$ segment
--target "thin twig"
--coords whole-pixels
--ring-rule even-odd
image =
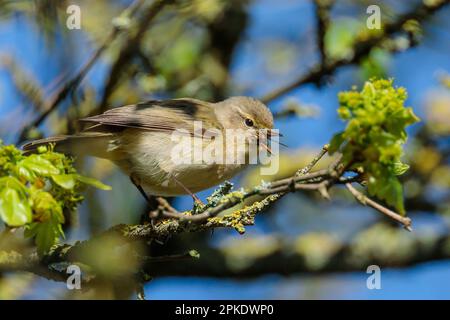
[[[291,192],[301,190],[314,190],[318,191],[324,187],[328,184],[327,181],[323,181],[319,183],[302,184],[284,185],[283,185],[276,188],[265,189],[260,191],[259,194],[262,195]]]
[[[30,129],[37,127],[50,115],[69,94],[75,90],[102,54],[115,39],[121,30],[119,27],[114,26],[112,30],[105,41],[102,46],[100,46],[88,60],[76,75],[65,83],[58,92],[56,92],[52,100],[49,104],[46,110],[41,113],[36,119],[22,130],[19,136],[18,144],[27,139],[27,135]],[[132,15],[137,12],[144,1],[142,0],[136,0],[123,12]]]
[[[331,8],[335,1],[331,0],[314,0],[316,16],[316,27],[317,41],[320,57],[320,61],[322,65],[327,63],[326,54],[325,41],[325,37],[330,21],[329,14]]]
[[[293,177],[281,179],[270,183],[270,188],[274,188],[283,185],[288,184],[294,182],[299,182],[313,180],[322,178],[326,178],[328,175],[328,169],[325,169],[317,171],[310,173],[306,173],[300,176],[296,173]]]
[[[153,20],[164,7],[165,5],[170,4],[174,0],[155,0],[145,11],[145,13],[140,20],[136,33],[128,38],[119,55],[112,66],[100,101],[99,106],[97,111],[101,113],[106,111],[108,100],[115,88],[121,77],[122,72],[129,62],[135,55],[139,55],[141,51],[139,47],[141,41],[148,30],[150,25]]]
[[[245,199],[251,196],[256,194],[256,192],[250,192],[252,193],[247,193],[242,197],[228,197],[218,205],[210,208],[203,212],[199,214],[192,215],[180,214],[177,215],[168,213],[170,217],[180,219],[180,221],[189,221],[199,223],[216,216],[220,213],[240,203]]]
[[[449,0],[442,0],[438,1],[421,1],[420,4],[409,12],[402,15],[394,22],[388,23],[383,26],[383,32],[366,40],[359,41],[354,44],[353,54],[351,57],[342,59],[335,60],[331,63],[323,64],[319,63],[313,67],[309,73],[300,77],[289,84],[265,95],[260,100],[266,103],[270,102],[298,87],[305,84],[312,83],[320,85],[323,80],[323,78],[334,73],[339,67],[358,63],[363,58],[367,56],[373,48],[381,44],[382,42],[395,33],[402,30],[402,27],[405,22],[412,19],[419,21],[424,19],[450,2]]]
[[[312,168],[316,165],[318,161],[320,161],[323,156],[328,152],[329,147],[328,143],[327,145],[324,145],[319,153],[308,165],[301,169],[296,172],[296,176],[303,176],[311,171]]]
[[[346,183],[345,186],[350,192],[361,204],[370,206],[371,207],[386,215],[402,224],[407,231],[412,231],[411,223],[411,219],[407,217],[404,217],[389,209],[374,201],[366,196],[351,185],[351,183]]]
[[[145,262],[149,263],[170,262],[189,259],[195,259],[199,257],[199,255],[197,251],[193,250],[190,251],[183,254],[177,254],[161,256],[149,256],[141,257],[141,259]]]
[[[293,177],[279,180],[271,183],[267,186],[258,186],[238,197],[234,196],[227,197],[216,206],[210,208],[199,214],[192,215],[167,212],[163,213],[166,217],[175,218],[181,221],[189,221],[199,223],[216,216],[223,211],[233,207],[247,199],[255,195],[273,196],[275,195],[280,198],[289,192],[299,190],[318,190],[325,198],[329,198],[326,189],[329,185],[329,183],[322,180],[328,175],[329,170],[322,170],[314,173],[308,174],[317,163],[328,151],[328,145],[324,145],[318,155],[313,158],[309,164],[297,172]],[[312,179],[315,183],[305,184],[296,183],[301,181],[305,182]],[[318,182],[314,179],[321,179]]]

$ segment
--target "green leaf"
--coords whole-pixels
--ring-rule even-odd
[[[27,188],[16,178],[12,176],[8,176],[0,178],[0,189],[5,188],[11,188],[16,189],[21,197],[25,197],[27,194]]]
[[[338,115],[343,119],[350,119],[352,115],[349,109],[345,107],[339,107],[337,111],[338,111]]]
[[[64,218],[62,204],[56,201],[52,194],[48,192],[40,190],[36,190],[31,196],[33,204],[33,208],[34,216],[35,220],[46,221],[51,218],[55,219],[55,221],[60,223],[64,223]]]
[[[77,180],[85,184],[87,184],[95,187],[102,190],[110,190],[113,189],[109,186],[105,184],[104,184],[96,179],[80,175],[76,175]]]
[[[29,227],[25,232],[25,237],[35,237],[35,241],[37,248],[38,254],[41,256],[48,252],[52,246],[58,243],[61,236],[64,237],[64,233],[62,229],[61,224],[54,219],[50,219],[46,221],[38,223],[32,223]]]
[[[32,171],[27,168],[28,167],[21,166],[17,166],[17,173],[19,177],[24,179],[28,181],[32,181],[35,177],[35,176]]]
[[[17,190],[12,188],[4,188],[0,193],[0,216],[5,223],[10,226],[17,227],[22,226],[32,221],[32,213],[29,205],[27,199],[21,199]]]
[[[193,258],[199,259],[200,257],[200,253],[196,250],[193,249],[189,251],[189,256]]]
[[[22,166],[30,170],[39,175],[43,175],[46,176],[50,175],[59,174],[60,173],[58,169],[48,160],[46,159],[41,155],[34,154],[19,162],[18,166]]]
[[[338,115],[348,123],[344,132],[340,133],[347,143],[343,144],[340,136],[335,135],[330,143],[330,154],[339,148],[343,155],[342,162],[347,163],[352,163],[352,169],[356,164],[361,169],[368,181],[368,190],[369,194],[385,201],[396,209],[399,213],[404,214],[403,195],[402,185],[396,176],[403,174],[409,166],[400,162],[403,152],[403,147],[407,137],[406,128],[419,120],[411,108],[404,105],[407,95],[405,88],[397,88],[393,86],[393,80],[372,79],[365,83],[362,90],[358,92],[355,87],[350,91],[338,93],[339,102]]]
[[[0,220],[11,226],[24,226],[26,236],[35,238],[39,254],[43,254],[63,236],[62,224],[64,223],[64,210],[73,211],[83,198],[78,189],[84,183],[79,181],[73,163],[73,159],[60,153],[54,152],[52,146],[38,149],[39,154],[26,155],[13,145],[5,146],[0,143]],[[53,185],[52,189],[48,188],[46,183],[50,178]],[[85,182],[95,183],[95,180],[81,178]]]
[[[397,162],[395,163],[394,164],[394,174],[398,176],[403,174],[409,169],[409,165],[405,164],[401,162]]]
[[[37,148],[37,152],[41,154],[44,153],[46,153],[48,150],[47,146],[43,145],[42,145]]]
[[[74,188],[76,183],[76,175],[72,174],[63,174],[61,175],[53,175],[51,176],[54,182],[58,185],[65,189],[69,190]]]
[[[387,50],[379,48],[375,48],[370,51],[370,53],[367,57],[363,59],[360,65],[361,71],[361,78],[368,79],[374,77],[384,77],[387,73],[390,58],[391,54]]]
[[[352,52],[352,46],[356,38],[357,33],[361,26],[361,22],[356,19],[350,18],[340,18],[342,19],[333,20],[326,33],[324,38],[325,44],[325,48],[327,56],[337,59],[348,57]]]
[[[345,140],[343,134],[343,132],[337,134],[335,134],[331,140],[330,143],[328,151],[330,155],[334,154],[337,150],[338,151],[341,145],[344,141]]]
[[[388,204],[393,206],[401,215],[404,215],[405,213],[404,205],[403,200],[403,189],[401,184],[397,178],[392,178],[389,182],[386,189],[386,200]]]

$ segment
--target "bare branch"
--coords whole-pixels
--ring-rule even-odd
[[[317,163],[317,162],[321,160],[324,155],[328,152],[329,146],[328,144],[323,146],[319,154],[305,167],[301,169],[296,172],[296,176],[303,176],[310,172],[312,169]]]
[[[447,249],[450,235],[444,234],[426,241],[421,237],[411,237],[401,230],[384,225],[377,224],[355,234],[349,242],[342,240],[329,233],[308,233],[300,235],[294,241],[286,242],[281,236],[271,251],[261,256],[252,255],[252,251],[244,249],[245,243],[248,239],[236,240],[233,246],[242,248],[240,252],[245,252],[247,264],[237,268],[225,262],[232,258],[226,248],[199,248],[202,255],[201,259],[181,263],[153,264],[144,267],[154,276],[188,276],[251,279],[269,274],[292,275],[305,273],[310,274],[321,274],[341,272],[365,272],[368,265],[375,264],[384,267],[406,268],[420,263],[450,258],[450,253]],[[385,232],[389,234],[390,239],[395,238],[392,243],[399,243],[386,250],[379,250],[385,238]],[[399,256],[398,251],[406,247],[411,248],[411,254]],[[312,244],[301,248],[292,244],[300,241],[307,242]],[[363,237],[366,233],[371,233],[372,237]],[[320,251],[320,263],[316,258]]]
[[[141,51],[139,47],[142,39],[148,30],[150,25],[153,20],[164,7],[164,6],[173,2],[173,0],[155,0],[145,11],[145,13],[139,22],[138,29],[134,35],[128,38],[120,52],[118,57],[111,68],[103,93],[99,106],[97,111],[101,113],[106,111],[108,100],[113,91],[120,79],[121,73],[134,55],[138,55]]]
[[[404,23],[409,20],[414,19],[418,21],[424,20],[432,14],[446,5],[450,3],[449,0],[440,0],[436,1],[421,1],[419,5],[411,11],[400,16],[393,22],[385,24],[383,28],[383,32],[366,40],[359,41],[355,43],[352,57],[336,60],[330,63],[322,64],[320,63],[313,67],[309,73],[300,77],[296,80],[282,88],[277,89],[261,98],[264,103],[268,103],[296,88],[304,84],[313,83],[320,85],[324,77],[333,74],[339,67],[357,63],[363,58],[367,56],[373,48],[379,45],[395,33],[401,31]],[[399,48],[393,47],[390,52],[396,52]]]
[[[52,100],[41,114],[31,123],[22,130],[19,136],[18,144],[27,139],[27,135],[30,129],[34,128],[40,125],[53,111],[57,109],[59,105],[69,94],[75,90],[95,63],[103,53],[115,39],[122,29],[119,28],[114,25],[112,30],[101,47],[98,48],[76,75],[65,83],[58,92],[56,92]],[[131,16],[136,13],[144,1],[142,0],[136,0],[121,14],[126,14]]]
[[[167,216],[185,221],[202,222],[209,218],[216,216],[225,210],[233,207],[242,202],[246,199],[255,195],[276,195],[277,199],[282,197],[287,192],[298,190],[317,190],[323,194],[323,188],[329,184],[320,183],[307,185],[296,183],[301,181],[306,182],[309,180],[322,179],[328,175],[329,170],[324,170],[308,175],[308,174],[314,166],[328,151],[328,145],[325,145],[317,156],[306,166],[302,169],[298,170],[294,176],[290,178],[280,180],[270,183],[266,186],[265,184],[255,187],[251,190],[246,192],[245,191],[239,194],[233,193],[224,197],[218,205],[210,208],[199,214],[192,215],[190,214],[175,214],[169,213]]]
[[[329,17],[329,12],[331,8],[334,3],[334,0],[313,0],[316,8],[316,26],[317,40],[320,57],[321,65],[327,63],[325,48],[325,38],[326,32],[328,28],[330,20]]]
[[[350,192],[361,204],[370,206],[375,209],[400,223],[404,226],[407,231],[412,231],[411,224],[411,219],[407,217],[404,217],[387,208],[376,202],[372,200],[363,194],[352,186],[351,183],[346,183],[345,186]]]

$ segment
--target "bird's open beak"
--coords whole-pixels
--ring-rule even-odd
[[[272,137],[282,137],[284,136],[280,133],[276,131],[270,130],[268,130],[267,133],[267,140],[270,141],[271,141]],[[261,141],[259,141],[260,145],[265,149],[266,149],[269,154],[272,155],[273,153],[270,147],[266,144]],[[279,144],[285,146],[285,145],[281,143],[278,141]]]
[[[260,145],[264,148],[266,149],[269,154],[270,155],[274,154],[273,153],[269,146],[267,144],[260,142]]]
[[[276,131],[270,130],[268,130],[267,135],[268,133],[268,138],[270,141],[271,137],[277,136],[282,137],[283,137],[283,134],[280,133]]]

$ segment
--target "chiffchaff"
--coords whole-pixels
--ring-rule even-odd
[[[90,155],[111,160],[125,172],[144,195],[169,196],[188,194],[209,188],[231,178],[247,165],[246,161],[179,161],[173,151],[181,143],[172,136],[175,131],[187,134],[193,140],[194,150],[204,151],[212,140],[224,141],[206,134],[209,130],[224,134],[230,130],[239,131],[245,139],[244,149],[223,142],[224,157],[228,158],[230,154],[240,159],[244,158],[248,160],[250,145],[262,146],[270,152],[269,148],[258,136],[258,129],[266,129],[268,139],[278,134],[273,129],[273,116],[267,107],[261,102],[253,98],[245,97],[233,97],[217,103],[211,103],[188,98],[159,101],[154,100],[137,104],[114,108],[102,114],[80,120],[91,125],[80,133],[73,135],[56,136],[31,142],[22,147],[27,152],[32,151],[42,144],[54,143],[57,151],[77,155]],[[201,123],[201,129],[196,128],[197,123]],[[213,149],[220,153],[221,147]]]

